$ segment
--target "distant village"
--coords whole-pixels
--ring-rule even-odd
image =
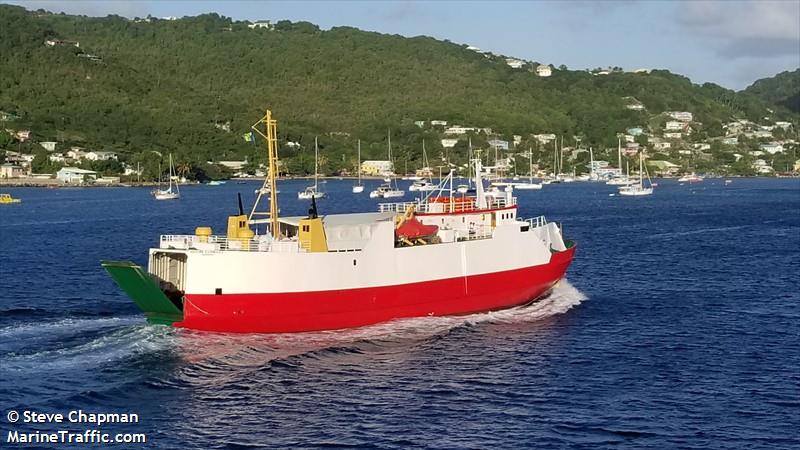
[[[643,154],[648,166],[655,175],[669,177],[692,171],[703,161],[710,161],[714,155],[724,154],[727,162],[713,169],[720,174],[730,173],[730,166],[743,160],[750,166],[747,174],[764,176],[783,175],[797,175],[800,170],[797,124],[764,117],[760,124],[744,119],[730,120],[714,135],[699,122],[691,111],[650,112],[644,103],[633,97],[623,97],[624,108],[641,114],[640,123],[633,123],[617,135],[618,148],[594,148],[594,155],[604,155],[609,161],[599,158],[591,162],[584,156],[591,150],[576,137],[565,137],[550,133],[510,136],[503,140],[502,133],[480,125],[456,124],[440,119],[414,121],[416,127],[439,134],[443,161],[446,151],[462,146],[474,136],[480,136],[488,147],[483,149],[484,155],[495,154],[493,165],[511,171],[520,155],[525,158],[529,147],[556,150],[576,172],[590,171],[601,174],[622,171],[616,159],[617,152],[627,157]],[[54,141],[37,141],[34,130],[15,127],[16,114],[0,110],[0,139],[5,132],[7,142],[4,159],[0,159],[0,182],[115,185],[125,181],[136,181],[143,172],[116,152],[72,145]],[[466,46],[467,50],[473,51],[516,69],[525,70],[545,79],[565,68],[491,54],[473,46]],[[237,177],[264,176],[264,166],[254,167],[245,160],[208,162],[224,168],[224,173]],[[393,160],[366,160],[361,163],[360,169],[363,175],[376,176],[397,172]],[[99,63],[103,57],[83,51],[79,42],[51,39],[44,40],[45,47],[73,47],[77,56]],[[46,151],[48,167],[52,172],[36,173],[33,169],[35,156],[30,145],[13,150],[15,144],[30,143],[36,144]],[[250,29],[275,29],[268,20],[247,24]],[[590,70],[596,76],[608,76],[623,70],[616,68]],[[546,174],[547,165],[541,155],[534,167],[540,175]],[[230,122],[213,124],[222,132],[232,133]],[[290,149],[299,147],[299,143],[289,141],[283,144]],[[102,172],[92,169],[104,161]],[[632,72],[647,74],[648,69],[638,69]],[[334,175],[353,175],[349,170]],[[431,173],[416,173],[423,176],[436,176]],[[136,19],[148,23],[152,18]],[[162,20],[176,20],[172,16]],[[777,168],[775,161],[782,161]],[[432,171],[426,167],[423,172]]]
[[[698,140],[693,138],[696,129],[702,126],[689,111],[668,111],[651,117],[646,121],[649,125],[634,125],[618,135],[618,148],[595,149],[595,155],[605,154],[609,161],[599,158],[575,168],[580,173],[592,171],[601,177],[618,173],[622,169],[611,156],[618,155],[632,157],[642,152],[652,173],[662,177],[676,176],[694,170],[679,161],[710,159],[712,146],[728,155],[733,163],[748,157],[752,175],[771,176],[778,175],[795,176],[800,173],[797,133],[794,124],[784,121],[757,124],[744,119],[734,120],[723,125],[723,134]],[[35,184],[40,183],[113,185],[126,181],[136,181],[142,170],[121,159],[117,152],[89,149],[72,145],[65,147],[54,141],[35,142],[47,153],[49,166],[58,169],[51,173],[34,173],[32,169],[35,153],[5,150],[5,159],[0,166],[0,181]],[[419,128],[438,131],[441,136],[440,143],[444,152],[464,144],[473,136],[479,135],[487,138],[483,153],[497,168],[511,172],[519,156],[526,160],[531,141],[540,149],[553,149],[570,163],[590,151],[575,140],[573,145],[564,146],[564,138],[552,133],[542,133],[525,136],[513,135],[511,140],[502,139],[490,128],[449,123],[445,120],[414,121]],[[247,172],[247,160],[207,162],[223,167],[234,177],[265,176],[264,166]],[[367,176],[380,176],[397,172],[395,162],[388,160],[366,160],[361,162],[360,171]],[[32,139],[32,130],[11,128],[14,118],[13,114],[0,111],[0,121],[8,125],[2,130],[16,143],[25,143]],[[114,162],[106,167],[118,167],[118,173],[103,173],[85,168],[88,162]],[[627,98],[626,108],[638,111],[646,111],[645,105],[633,98]],[[791,162],[790,167],[774,167],[772,163],[778,155]],[[541,177],[549,173],[550,164],[537,164],[533,167]],[[429,166],[414,171],[421,176],[437,176]],[[230,133],[230,124],[214,124],[222,130]],[[300,146],[295,142],[285,142],[285,146],[289,148]],[[334,175],[353,175],[348,170]],[[724,173],[726,168],[720,166],[717,171]]]

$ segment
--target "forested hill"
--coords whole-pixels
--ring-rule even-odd
[[[773,77],[757,80],[743,92],[756,96],[773,105],[786,108],[796,113],[800,113],[800,68],[793,71],[787,71],[780,73]]]
[[[307,147],[317,133],[334,156],[337,147],[353,149],[357,138],[364,142],[365,159],[385,155],[387,129],[391,129],[395,153],[417,160],[423,136],[432,150],[441,145],[432,130],[415,127],[413,121],[438,119],[467,126],[490,127],[501,137],[547,133],[582,136],[585,144],[616,146],[616,134],[632,126],[647,126],[652,117],[665,111],[691,111],[704,128],[721,132],[721,124],[734,117],[756,119],[766,116],[768,103],[752,94],[738,93],[712,84],[694,85],[685,77],[656,69],[649,73],[616,72],[596,76],[586,71],[554,70],[552,77],[539,77],[533,72],[537,61],[515,70],[506,63],[504,56],[478,53],[462,45],[426,37],[407,38],[340,27],[325,31],[310,23],[277,22],[273,29],[248,27],[247,23],[210,14],[176,20],[131,20],[116,16],[92,18],[27,10],[0,4],[0,111],[17,115],[13,127],[29,127],[37,140],[51,140],[131,154],[154,150],[174,152],[196,161],[234,159],[257,152],[241,135],[270,107],[278,118],[281,142],[296,141]],[[644,112],[625,108],[633,101],[644,104]],[[789,114],[783,109],[775,111],[776,120]],[[291,157],[291,150],[283,148],[284,155]]]

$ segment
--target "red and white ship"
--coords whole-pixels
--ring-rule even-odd
[[[307,217],[278,217],[275,169],[277,165],[276,125],[269,112],[252,128],[267,139],[270,169],[263,192],[270,192],[269,213],[257,210],[263,194],[258,195],[252,212],[229,217],[227,233],[218,237],[207,227],[198,227],[194,235],[162,235],[159,247],[150,249],[148,271],[131,262],[103,261],[104,267],[145,313],[151,322],[207,331],[280,333],[357,327],[401,318],[467,314],[501,309],[526,304],[548,293],[564,275],[576,251],[574,242],[563,240],[560,227],[540,217],[522,220],[517,214],[517,201],[510,190],[501,198],[485,195],[479,159],[474,161],[477,191],[474,197],[454,193],[451,175],[443,180],[439,189],[425,199],[412,202],[379,204],[379,212],[317,216],[315,201]]]

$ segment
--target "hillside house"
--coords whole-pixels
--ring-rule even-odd
[[[115,152],[99,151],[89,151],[91,152],[85,153],[84,158],[88,160],[95,161],[117,160],[117,156]]]
[[[73,148],[66,152],[66,157],[71,160],[76,161],[78,161],[84,159],[87,153],[82,150],[75,148]]]
[[[638,111],[642,111],[645,109],[643,105],[639,103],[632,103],[634,104],[630,104],[626,105],[626,108],[630,110]]]
[[[4,164],[0,165],[0,178],[5,179],[18,178],[26,176],[27,172],[24,168],[18,165],[13,164],[9,163]]]
[[[738,137],[734,136],[728,136],[721,139],[721,143],[725,145],[738,145]]]
[[[511,58],[507,58],[506,61],[507,65],[508,65],[512,68],[517,69],[521,68],[524,66],[525,62],[521,60]]]
[[[362,174],[373,176],[383,175],[384,174],[393,172],[394,168],[392,161],[382,160],[368,160],[362,162],[361,166],[361,170]]]
[[[49,161],[59,163],[65,163],[66,159],[64,155],[59,153],[55,153],[48,156]]]
[[[760,149],[768,153],[773,154],[780,153],[784,152],[784,148],[782,144],[775,142],[770,142],[772,143],[762,144],[760,145]]]
[[[44,142],[40,142],[40,144],[46,151],[51,152],[55,151],[57,143],[55,142],[50,141],[46,141]]]
[[[686,126],[686,124],[682,122],[678,121],[667,121],[665,125],[665,129],[671,131],[683,130]]]
[[[447,126],[448,122],[443,120],[431,120],[431,122],[430,122],[432,126]]]
[[[774,170],[765,160],[761,159],[756,159],[752,164],[752,168],[759,174],[770,174],[774,172]]]
[[[444,134],[449,135],[462,135],[468,133],[466,132],[476,131],[477,129],[473,127],[452,126],[446,129],[445,128]]]
[[[669,176],[677,174],[681,168],[679,165],[672,163],[668,161],[660,160],[651,160],[647,162],[647,167],[653,168],[653,172],[655,175],[662,176],[669,175]]]
[[[508,150],[509,148],[509,142],[504,140],[496,139],[492,139],[487,142],[491,147],[496,148],[503,150]]]
[[[538,135],[534,135],[534,137],[539,143],[544,144],[545,144],[556,139],[556,135],[554,134],[536,134]]]
[[[538,65],[536,68],[536,72],[537,76],[542,77],[550,77],[552,74],[552,69],[550,65],[541,64],[543,65]]]
[[[640,127],[633,127],[626,130],[628,134],[634,136],[638,136],[643,134],[643,129]]]
[[[679,111],[674,111],[670,112],[666,112],[668,116],[678,121],[685,122],[691,122],[693,119],[693,115],[691,112]]]
[[[274,26],[271,22],[267,20],[268,21],[259,21],[246,25],[251,29],[266,29],[270,30],[274,28]]]
[[[457,144],[458,140],[459,139],[446,138],[445,139],[441,139],[441,145],[445,148],[452,148]]]

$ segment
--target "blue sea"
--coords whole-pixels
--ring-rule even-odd
[[[566,278],[549,297],[526,307],[472,316],[410,319],[353,330],[285,335],[230,335],[193,332],[146,324],[143,317],[100,267],[100,259],[132,260],[145,265],[148,248],[157,244],[159,234],[190,233],[200,224],[223,230],[227,215],[237,212],[237,191],[251,204],[256,182],[184,187],[180,201],[156,202],[144,188],[4,189],[24,202],[0,209],[0,448],[82,448],[86,446],[6,443],[10,431],[30,433],[96,428],[105,433],[146,433],[147,444],[109,446],[119,448],[217,449],[286,448],[726,448],[767,449],[800,448],[800,179],[734,179],[728,186],[719,178],[688,186],[662,179],[653,197],[613,197],[614,187],[593,183],[550,185],[539,191],[518,191],[521,216],[547,215],[548,220],[561,222],[566,236],[577,241],[579,250]],[[9,410],[67,414],[71,411],[139,414],[138,424],[9,423]],[[325,186],[331,197],[318,203],[321,214],[375,210],[378,202],[365,194],[351,195],[349,181],[330,180]],[[309,206],[295,197],[306,181],[281,182],[281,214],[303,214]]]

